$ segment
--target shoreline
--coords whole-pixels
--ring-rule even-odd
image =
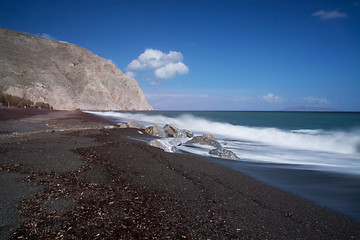
[[[26,236],[40,239],[60,237],[71,238],[103,238],[107,239],[126,238],[130,239],[145,238],[210,238],[214,239],[245,238],[287,239],[292,238],[321,239],[341,239],[360,238],[360,223],[344,216],[318,206],[308,201],[269,186],[243,174],[211,162],[205,158],[186,153],[178,154],[171,154],[152,147],[143,142],[131,139],[149,137],[145,133],[139,134],[137,129],[103,129],[111,123],[102,118],[78,111],[59,111],[31,117],[0,121],[1,130],[1,178],[6,184],[2,188],[4,206],[1,210],[1,238]]]
[[[283,113],[279,115],[271,113],[249,113],[239,112],[235,113],[201,112],[183,112],[125,113],[115,112],[90,112],[96,115],[118,122],[125,122],[134,121],[146,127],[154,125],[164,126],[169,123],[178,128],[191,130],[196,135],[200,136],[207,133],[213,134],[222,147],[233,152],[241,160],[228,162],[224,159],[219,160],[218,163],[252,177],[276,188],[289,192],[307,199],[317,204],[360,221],[360,190],[360,166],[357,160],[360,156],[356,150],[359,142],[359,130],[354,131],[356,123],[360,116],[355,114],[337,116],[333,114],[328,116],[318,113],[307,113],[305,117],[301,114]],[[209,153],[210,147],[195,146],[184,143],[189,139],[182,138],[180,146],[180,141],[165,137],[158,141],[152,141],[153,145],[162,145],[166,151],[178,152],[183,151],[207,157],[212,155]],[[178,146],[171,147],[163,142]],[[282,119],[288,119],[285,125]],[[151,132],[152,128],[146,130]],[[342,152],[339,156],[338,152]]]

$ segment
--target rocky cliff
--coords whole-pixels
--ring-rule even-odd
[[[137,82],[124,74],[114,65],[108,61],[81,47],[66,42],[50,40],[43,38],[2,28],[0,28],[0,91],[36,102],[45,102],[50,104],[56,109],[61,109],[66,110],[70,109],[105,110],[151,110],[152,108],[148,103],[144,95]]]

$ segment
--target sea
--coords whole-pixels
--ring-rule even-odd
[[[192,131],[195,135],[212,134],[223,147],[235,153],[241,160],[231,160],[212,157],[208,152],[213,148],[203,145],[190,146],[186,145],[177,147],[179,152],[187,152],[204,156],[211,161],[248,175],[267,184],[294,194],[311,201],[319,205],[360,221],[360,112],[264,112],[242,111],[140,111],[132,112],[100,111],[92,113],[104,117],[116,123],[135,121],[145,126],[170,124],[180,129],[186,129]]]

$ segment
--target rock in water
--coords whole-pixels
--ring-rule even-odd
[[[165,135],[168,137],[178,137],[180,138],[193,137],[193,133],[191,131],[184,129],[180,130],[172,125],[166,124],[164,127]]]
[[[119,123],[118,126],[119,124],[119,128],[128,128],[128,127],[127,123]]]
[[[209,134],[203,134],[203,137],[205,137],[209,139],[210,140],[215,140],[215,137],[213,135]]]
[[[221,158],[231,159],[235,160],[239,160],[240,159],[236,154],[229,150],[227,150],[223,148],[217,148],[215,149],[214,149],[210,151],[209,150],[209,154],[217,156]]]
[[[142,125],[138,123],[133,121],[129,121],[127,124],[128,128],[144,129],[146,128]]]
[[[180,130],[181,134],[185,137],[191,138],[195,135],[190,131],[185,129],[181,129],[183,130]]]
[[[159,137],[164,137],[166,136],[165,133],[164,129],[156,125],[152,125],[154,126],[150,126],[145,129],[145,132],[151,135]]]
[[[174,146],[178,146],[182,145],[182,143],[181,138],[175,138],[170,141],[169,142],[170,145]]]
[[[68,110],[78,108],[88,110],[152,110],[137,82],[133,79],[127,76],[112,63],[79,46],[65,42],[51,40],[2,28],[0,28],[0,91],[36,102],[45,102],[50,104],[56,109]]]
[[[171,125],[167,124],[164,126],[164,130],[167,137],[177,137],[178,133],[179,133],[179,129]]]
[[[209,139],[208,137],[202,136],[195,136],[190,140],[185,143],[186,144],[196,144],[207,145],[212,146],[217,148],[221,148],[221,144],[215,140]]]

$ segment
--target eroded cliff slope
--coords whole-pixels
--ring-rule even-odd
[[[148,103],[144,95],[137,82],[133,79],[123,74],[121,70],[108,61],[79,46],[65,42],[50,40],[43,38],[2,28],[0,28],[0,91],[36,102],[46,102],[52,105],[56,109],[62,109],[66,110],[70,109],[107,110],[151,110],[152,108]]]

